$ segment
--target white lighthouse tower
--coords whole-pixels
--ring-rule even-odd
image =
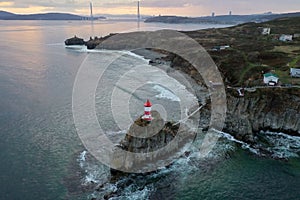
[[[144,120],[148,122],[151,122],[153,118],[152,118],[151,114],[151,110],[152,104],[149,100],[149,98],[144,105],[144,114],[142,118]]]

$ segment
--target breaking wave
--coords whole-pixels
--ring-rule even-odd
[[[284,133],[278,133],[267,131],[263,132],[262,130],[259,135],[264,138],[266,142],[261,144],[261,148],[262,148],[270,153],[272,158],[288,158],[299,157],[300,155],[300,137],[296,136],[292,136]]]
[[[168,100],[180,102],[179,96],[178,98],[175,94],[168,90],[163,87],[159,86],[160,85],[156,85],[153,87],[158,93],[159,91],[159,94],[155,96],[159,99],[166,99]]]
[[[84,172],[85,172],[85,176],[82,180],[82,185],[87,186],[85,185],[94,184],[102,184],[108,181],[109,177],[109,171],[108,167],[101,165],[95,161],[92,160],[91,156],[86,150],[82,152],[81,152],[77,160],[79,163],[79,165]]]
[[[258,144],[252,145],[246,143],[242,141],[238,140],[231,135],[227,133],[223,132],[218,132],[220,133],[222,137],[241,145],[242,148],[248,150],[252,153],[256,154],[260,156],[265,156],[274,158],[279,159],[284,159],[300,157],[300,137],[296,136],[292,136],[284,133],[279,133],[268,131],[262,131],[257,135],[261,138],[258,140]]]

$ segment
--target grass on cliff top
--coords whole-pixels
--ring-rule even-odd
[[[292,18],[284,18],[262,23],[249,23],[243,24],[233,27],[218,29],[211,29],[188,32],[184,32],[197,41],[208,50],[210,50],[215,46],[228,45],[232,48],[221,51],[209,51],[210,54],[222,73],[228,84],[234,86],[253,85],[262,84],[262,72],[267,72],[271,70],[278,74],[281,82],[284,83],[300,84],[300,79],[291,78],[289,75],[289,69],[292,67],[300,68],[300,39],[295,39],[291,42],[283,42],[278,40],[278,37],[282,34],[300,34],[300,17],[296,17]],[[261,27],[271,27],[271,35],[266,36],[261,34]]]

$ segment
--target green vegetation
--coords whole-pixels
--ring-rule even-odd
[[[298,56],[294,58],[289,64],[290,67],[295,68],[299,68],[300,66],[300,56]]]
[[[298,16],[293,18],[287,18],[279,19],[263,23],[247,23],[232,27],[220,29],[211,29],[188,32],[185,33],[200,43],[203,47],[207,49],[226,79],[227,84],[234,86],[255,85],[262,85],[262,74],[267,72],[272,71],[278,75],[282,84],[300,84],[300,79],[289,77],[290,68],[300,68],[300,38],[295,38],[290,42],[283,42],[278,40],[281,34],[300,34],[300,19]],[[212,51],[212,47],[221,45],[230,45],[231,48],[219,51]],[[261,31],[263,27],[266,28],[271,28],[271,35],[262,35]]]

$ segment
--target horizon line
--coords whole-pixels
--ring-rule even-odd
[[[1,11],[18,15],[25,15],[44,14],[54,13],[61,14],[69,14],[86,17],[86,16],[90,16],[87,14],[80,14],[72,12],[54,11],[50,11],[31,13],[20,13],[12,12],[4,10],[0,10]],[[267,12],[260,13],[244,14],[232,14],[232,16],[245,15],[266,15],[275,14],[273,15],[280,14],[284,14],[295,13],[299,13],[296,11],[291,11],[275,13],[271,11],[267,11]],[[169,14],[161,15],[141,14],[141,16],[170,16],[185,17],[189,17],[193,18],[198,17],[208,17],[212,15],[203,15],[195,16],[183,15]],[[92,15],[96,16],[103,15],[120,16],[124,15],[131,16],[136,16],[136,14],[130,13],[115,14],[105,13],[95,13]],[[230,14],[219,14],[219,15],[215,13],[215,16],[226,16]]]

